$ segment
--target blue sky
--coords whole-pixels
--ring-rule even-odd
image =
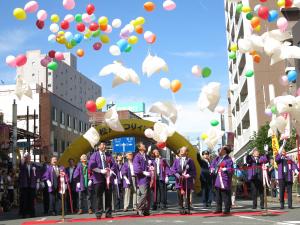
[[[29,14],[26,21],[16,21],[12,14],[14,8],[24,6],[28,1],[23,0],[11,1],[0,1],[1,26],[0,35],[0,78],[7,83],[14,83],[15,71],[7,67],[5,63],[6,56],[10,54],[16,55],[32,49],[40,49],[44,52],[54,49],[58,51],[67,51],[61,45],[48,43],[47,38],[50,33],[49,28],[50,22],[49,15],[56,13],[62,18],[67,14],[84,13],[87,3],[94,3],[97,17],[107,16],[111,21],[115,18],[120,18],[124,25],[140,15],[146,18],[144,29],[154,32],[157,36],[157,42],[151,46],[151,51],[166,60],[169,66],[169,73],[153,75],[151,80],[142,74],[141,69],[142,63],[147,54],[149,47],[140,35],[138,44],[134,46],[133,51],[118,58],[110,56],[108,51],[109,45],[104,46],[101,51],[93,51],[92,46],[95,41],[87,41],[79,46],[86,51],[85,57],[78,59],[78,69],[87,76],[103,87],[103,96],[116,102],[137,101],[145,101],[148,105],[156,101],[173,100],[170,91],[161,89],[158,82],[162,76],[171,79],[178,79],[182,81],[183,87],[175,96],[177,104],[188,111],[182,110],[182,114],[191,113],[196,120],[199,116],[198,123],[194,123],[189,119],[179,121],[179,130],[187,133],[197,131],[202,132],[207,128],[207,124],[201,124],[207,121],[206,117],[209,113],[202,113],[195,107],[202,86],[211,81],[217,81],[222,83],[222,104],[226,104],[226,90],[228,86],[226,42],[224,7],[223,1],[217,0],[174,0],[177,4],[177,9],[169,13],[162,8],[162,0],[153,0],[157,7],[154,12],[148,13],[143,8],[144,0],[77,0],[75,9],[67,12],[62,5],[62,0],[39,1],[40,9],[45,9],[48,13],[48,18],[44,30],[40,31],[35,26],[36,14]],[[141,77],[141,85],[126,84],[113,89],[111,86],[112,80],[111,76],[99,78],[98,74],[102,67],[116,59],[120,59],[129,67],[133,68]],[[206,79],[194,77],[191,73],[191,68],[195,63],[203,67],[208,65],[213,71],[211,78]],[[116,43],[119,38],[119,29],[110,34],[112,44]],[[73,54],[79,48],[73,48]]]

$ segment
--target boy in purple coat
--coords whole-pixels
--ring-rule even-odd
[[[121,171],[122,175],[123,186],[121,186],[125,189],[124,198],[124,211],[126,212],[128,209],[130,203],[131,197],[132,195],[133,205],[133,209],[136,210],[137,204],[137,192],[136,177],[134,172],[133,161],[133,153],[128,153],[126,154],[127,160],[128,161],[124,163]]]
[[[172,169],[171,167],[172,174],[174,174],[176,178],[176,187],[178,195],[180,211],[180,214],[184,215],[185,214],[190,214],[191,207],[190,204],[190,194],[194,184],[193,180],[196,178],[196,171],[194,163],[192,159],[188,157],[188,151],[187,147],[182,147],[179,151],[179,158],[176,159],[173,164]],[[183,206],[184,196],[186,205],[185,207]]]
[[[105,193],[105,218],[112,218],[112,192],[114,181],[117,173],[116,164],[113,157],[110,154],[106,153],[106,144],[102,141],[98,147],[98,150],[91,155],[88,166],[89,169],[92,173],[94,188],[97,196],[98,206],[98,211],[94,214],[96,214],[97,219],[101,219],[103,212],[104,214],[103,199],[103,193]]]
[[[141,142],[140,141],[137,145],[138,152],[135,156],[133,161],[134,173],[136,175],[138,190],[138,201],[137,205],[138,215],[141,216],[146,216],[150,215],[150,183],[151,179],[150,177],[151,175],[150,170],[153,169],[152,162],[149,157],[146,153],[146,149],[145,145]]]
[[[252,155],[248,155],[246,159],[246,161],[248,165],[248,179],[251,183],[251,187],[252,197],[253,202],[252,209],[256,209],[257,207],[257,197],[259,193],[260,199],[260,208],[264,210],[264,193],[263,180],[263,176],[262,165],[268,163],[268,158],[264,154],[262,157],[256,147],[255,149],[254,147]]]
[[[93,201],[92,200],[92,195],[91,191],[92,187],[92,180],[89,173],[88,168],[87,161],[87,157],[84,153],[80,158],[81,163],[80,161],[77,166],[75,170],[73,178],[76,183],[76,190],[79,194],[79,207],[78,214],[82,214],[83,212],[83,207],[84,201],[87,201],[88,211],[89,215],[93,213],[92,206]]]
[[[166,209],[167,205],[167,190],[168,176],[170,173],[170,167],[167,162],[166,159],[162,158],[160,154],[161,149],[160,151],[155,145],[150,148],[152,148],[153,164],[154,162],[156,181],[156,190],[153,190],[154,196],[152,209],[156,211],[157,207],[161,206],[161,209]]]
[[[31,159],[30,154],[26,153],[20,165],[19,181],[20,189],[20,211],[22,215],[23,219],[24,218],[28,215],[30,215],[30,217],[35,217],[35,205],[36,189],[39,189],[40,175],[40,169],[38,166],[31,162]]]
[[[210,168],[211,172],[211,173],[215,175],[215,183],[214,183],[216,191],[216,211],[213,213],[217,214],[222,212],[222,202],[224,201],[225,208],[224,209],[224,213],[225,215],[230,214],[231,201],[230,196],[231,198],[231,191],[232,175],[234,171],[233,168],[233,162],[231,158],[229,156],[230,151],[231,153],[231,148],[228,146],[223,146],[219,151],[219,155],[212,163]]]
[[[288,195],[288,208],[292,209],[292,194],[293,176],[294,174],[298,175],[299,172],[297,166],[293,160],[291,158],[286,155],[286,152],[284,148],[281,153],[276,155],[276,156],[275,160],[278,165],[278,179],[279,183],[280,203],[280,208],[284,210],[284,195],[285,189],[287,189]]]

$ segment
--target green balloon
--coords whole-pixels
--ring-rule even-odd
[[[213,120],[209,123],[212,124],[210,125],[214,127],[219,125],[219,121],[217,120]]]
[[[236,59],[236,53],[234,52],[230,52],[229,54],[229,58],[233,60]]]
[[[253,76],[254,75],[254,71],[252,70],[248,70],[245,75],[245,76],[249,78]]]
[[[127,53],[131,52],[132,49],[132,45],[128,44],[127,48],[125,50],[126,54]]]
[[[101,33],[101,32],[102,31],[98,30],[92,33],[92,37],[99,37]]]
[[[78,23],[82,22],[82,15],[80,14],[76,14],[75,17],[75,21]]]
[[[53,70],[51,71],[56,71],[58,68],[58,63],[57,63],[53,61],[51,62],[47,65],[48,69]]]
[[[236,12],[241,13],[242,12],[243,4],[242,3],[238,3],[236,7]]]
[[[73,39],[72,38],[71,42],[70,42],[73,47],[75,47],[77,44],[77,42]]]
[[[250,20],[253,18],[253,15],[250,11],[246,16],[247,19]]]
[[[273,114],[277,114],[277,110],[276,106],[272,106],[271,109],[271,111]]]
[[[206,78],[210,76],[212,72],[210,68],[206,67],[202,69],[202,75],[205,79]]]

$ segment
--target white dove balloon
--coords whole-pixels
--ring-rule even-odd
[[[142,70],[144,75],[145,74],[149,77],[156,73],[160,73],[161,71],[166,72],[168,72],[168,66],[164,59],[161,58],[157,56],[153,56],[149,53],[147,57],[145,59],[142,65]]]
[[[105,113],[104,120],[107,125],[108,126],[113,130],[119,132],[123,132],[125,131],[119,120],[119,117],[115,106],[114,106]]]
[[[214,149],[220,138],[224,135],[224,131],[219,130],[216,128],[212,127],[212,129],[211,127],[207,133],[207,137],[208,136],[205,140],[204,142],[210,150]]]
[[[16,96],[21,100],[23,96],[24,95],[30,98],[32,98],[32,90],[29,85],[24,82],[23,77],[19,76],[18,76],[16,80],[15,93]]]
[[[205,110],[206,108],[213,112],[218,104],[219,101],[221,96],[220,94],[221,84],[216,82],[212,82],[207,85],[203,87],[200,95],[198,101],[198,106],[201,111]]]
[[[157,102],[153,104],[150,109],[149,112],[154,113],[160,114],[164,116],[169,119],[175,124],[177,120],[177,111],[176,106],[169,102]]]

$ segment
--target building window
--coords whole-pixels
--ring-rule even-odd
[[[84,131],[86,132],[88,129],[88,124],[85,123],[85,127]]]
[[[49,84],[46,86],[50,87],[53,85]]]
[[[76,127],[77,120],[74,116],[73,121],[73,129],[76,130],[77,130],[77,125]]]
[[[57,152],[58,146],[58,141],[55,137],[54,142],[54,152]]]
[[[79,131],[82,132],[83,132],[83,122],[81,121],[79,121]]]
[[[36,75],[33,73],[32,76],[33,77]]]
[[[61,111],[60,114],[60,123],[63,125],[65,125],[65,116],[64,112]]]
[[[57,121],[57,109],[54,107],[52,107],[52,121],[58,122]]]
[[[70,142],[67,142],[67,146],[65,147],[69,147],[70,146]]]
[[[48,72],[48,76],[51,76],[53,74],[50,72]]]
[[[63,139],[61,142],[61,153],[65,152],[64,151],[66,146],[65,145],[65,141]]]
[[[67,115],[67,127],[71,127],[71,116],[69,115]]]

